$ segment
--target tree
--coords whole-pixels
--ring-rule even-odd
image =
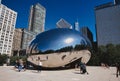
[[[17,60],[22,59],[23,61],[27,61],[27,56],[11,56],[10,59],[10,65],[14,65],[16,61]]]
[[[7,62],[8,55],[4,54],[1,54],[0,57],[0,65],[2,65]]]
[[[118,45],[108,44],[105,46],[100,46],[98,47],[98,51],[93,53],[92,54],[91,58],[88,64],[93,65],[100,65],[101,61],[102,62],[106,63],[110,65],[114,65],[115,63],[120,61],[120,44]]]

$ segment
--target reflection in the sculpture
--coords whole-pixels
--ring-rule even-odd
[[[49,30],[39,34],[32,40],[29,46],[28,53],[29,54],[28,61],[34,64],[35,65],[37,65],[37,61],[36,61],[38,57],[41,57],[41,59],[43,63],[43,67],[52,68],[58,67],[65,66],[69,64],[75,62],[76,64],[76,60],[80,60],[78,59],[82,58],[81,60],[85,63],[87,63],[89,60],[91,56],[91,54],[89,50],[92,46],[90,42],[87,37],[84,36],[79,32],[75,30],[64,28],[58,28],[50,30]]]
[[[37,53],[41,54],[46,53],[63,52],[75,50],[78,50],[85,49],[92,46],[91,45],[91,44],[89,40],[79,32],[71,29],[63,28],[56,28],[58,29],[54,29],[38,34],[30,44],[29,48],[29,52],[30,54],[35,53],[33,54]]]

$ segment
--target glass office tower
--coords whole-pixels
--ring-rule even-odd
[[[106,4],[105,4],[95,7],[96,24],[97,36],[97,40],[98,46],[103,45],[112,44],[110,43],[117,45],[115,44],[120,44],[120,5],[118,4],[108,3]]]

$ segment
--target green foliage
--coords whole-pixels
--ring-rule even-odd
[[[16,60],[22,59],[24,61],[28,60],[27,59],[27,57],[25,56],[11,56],[10,59],[10,65],[14,65]]]
[[[98,66],[100,62],[100,59],[97,54],[92,54],[89,62],[88,61],[88,65],[94,65]]]
[[[0,56],[0,65],[4,65],[2,64],[6,63],[8,56],[9,55],[3,54],[1,55]]]
[[[109,44],[105,46],[100,46],[98,47],[98,51],[92,54],[91,58],[88,64],[91,65],[100,65],[100,63],[106,63],[110,65],[114,65],[116,62],[120,61],[120,44],[118,45]]]

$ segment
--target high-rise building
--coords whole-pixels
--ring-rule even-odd
[[[91,31],[90,31],[88,27],[81,27],[80,30],[81,33],[89,39],[92,44],[93,44],[93,35]]]
[[[12,10],[6,6],[2,4],[0,4],[0,53],[3,54],[9,54],[7,55],[11,56],[12,47],[13,41],[13,39],[15,27],[17,15],[17,12],[16,12]]]
[[[120,44],[120,5],[118,4],[108,3],[106,4],[105,4],[95,7],[96,25],[97,38],[97,42],[98,46],[102,45],[106,45],[111,43],[117,45],[115,44]]]
[[[29,45],[29,44],[36,35],[44,31],[45,19],[46,14],[46,10],[41,4],[37,3],[37,4],[31,6],[29,20],[28,31],[27,29],[23,29],[22,32],[22,37],[21,50],[19,51],[19,55],[22,55],[20,54],[25,55],[27,53],[27,49]]]
[[[29,44],[36,35],[34,32],[23,29],[22,44],[21,48],[22,46],[22,50],[26,50],[29,45]]]
[[[75,21],[74,28],[76,31],[80,31],[79,24],[78,20],[76,23]]]
[[[56,23],[57,28],[67,28],[72,29],[72,25],[62,18]]]
[[[13,56],[18,55],[19,57],[19,52],[21,49],[22,37],[22,33],[23,33],[21,28],[16,28],[14,32],[13,43],[12,50],[13,54],[12,52]]]
[[[31,6],[30,13],[29,21],[29,25],[28,30],[36,33],[36,34],[40,33],[44,31],[45,19],[46,14],[46,10],[43,6],[38,3],[36,4]]]

